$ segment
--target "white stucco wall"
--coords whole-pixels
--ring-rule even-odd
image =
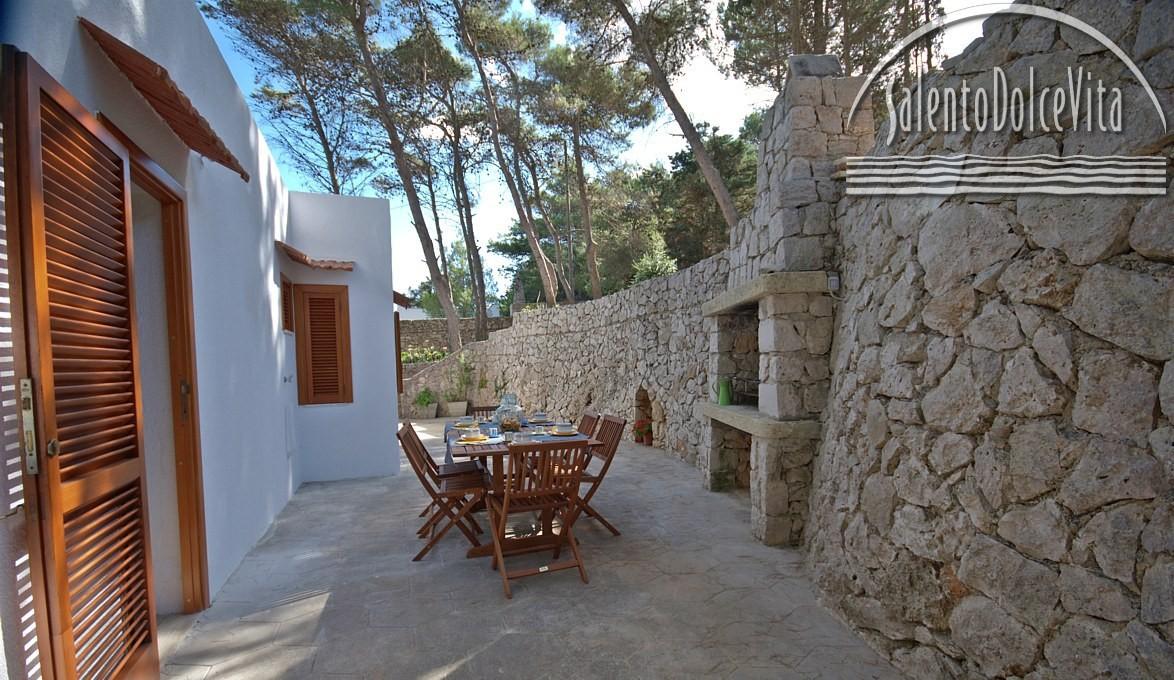
[[[191,0],[39,0],[35,2],[4,2],[5,21],[0,26],[0,40],[27,52],[89,109],[106,115],[186,188],[188,203],[210,586],[215,594],[303,480],[385,474],[395,469],[395,399],[392,342],[389,215],[386,200],[342,200],[343,211],[307,196],[290,238],[310,251],[335,252],[340,233],[361,238],[361,244],[336,254],[361,261],[359,270],[350,277],[356,403],[348,407],[296,408],[296,389],[282,377],[292,377],[293,348],[280,328],[280,301],[274,237],[285,234],[288,198],[275,164],[237,86]],[[76,17],[83,16],[164,66],[252,176],[248,184],[228,169],[189,152],[79,27]],[[363,217],[340,226],[339,215]]]
[[[354,272],[315,270],[282,257],[282,270],[293,283],[348,285],[354,403],[304,406],[296,406],[296,370],[292,392],[296,429],[297,460],[302,481],[320,481],[392,474],[398,471],[397,418],[391,255],[390,211],[386,200],[290,192],[286,242],[313,257],[355,261]],[[291,360],[294,356],[294,335],[284,334]]]
[[[104,113],[187,189],[188,203],[210,586],[214,594],[287,502],[296,486],[285,448],[277,347],[279,328],[278,292],[274,271],[272,239],[286,215],[285,192],[273,160],[230,73],[191,0],[42,0],[10,4],[0,39],[27,52],[91,111]],[[83,16],[167,68],[174,79],[252,176],[248,184],[230,170],[189,152],[78,25],[77,16]]]

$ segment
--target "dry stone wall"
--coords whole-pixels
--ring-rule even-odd
[[[447,322],[443,319],[403,319],[400,323],[400,345],[402,349],[446,349],[448,345]],[[460,321],[460,329],[463,343],[474,342],[476,335],[476,319],[463,317]],[[511,317],[494,317],[487,320],[489,332],[494,332],[511,326]]]
[[[487,341],[472,343],[462,352],[473,367],[474,381],[470,397],[476,404],[498,404],[500,391],[516,393],[527,409],[544,409],[564,417],[576,419],[586,409],[621,415],[632,423],[636,417],[636,393],[643,387],[650,400],[655,444],[694,462],[701,437],[701,425],[693,411],[698,400],[708,399],[707,366],[710,340],[702,324],[701,305],[725,289],[728,272],[724,254],[701,262],[674,275],[646,282],[601,299],[553,309],[519,313],[510,328],[493,333]],[[404,382],[408,401],[425,385],[440,394],[455,380],[457,356],[429,366]]]
[[[768,271],[822,271],[831,258],[836,240],[831,228],[835,207],[842,194],[842,182],[833,179],[836,158],[865,154],[872,148],[874,124],[871,99],[866,100],[850,121],[847,115],[853,98],[864,82],[864,77],[839,77],[838,61],[831,57],[829,66],[820,71],[807,69],[800,72],[813,74],[789,78],[783,93],[764,114],[758,156],[756,199],[751,213],[732,230],[729,256],[731,267],[729,286],[735,288]],[[794,72],[804,68],[808,56],[792,58]]]
[[[1174,276],[1174,212],[1170,194],[1155,198],[1010,196],[844,199],[837,208],[838,258],[847,297],[838,310],[830,392],[811,500],[808,561],[827,600],[898,666],[914,677],[1174,678]],[[1009,75],[1036,65],[1037,87],[1063,85],[1064,65],[1078,63],[1127,93],[1124,134],[918,134],[875,149],[875,155],[949,153],[1162,153],[1174,151],[1133,78],[1113,56],[1074,31],[1040,19],[1000,18],[985,23],[986,38],[952,61],[929,85],[960,81],[1000,64]],[[1156,2],[1048,2],[1091,23],[1136,58],[1170,112],[1174,7]]]
[[[720,475],[702,458],[702,478],[713,489],[734,484],[745,465],[745,442],[694,413],[716,371],[710,351],[719,326],[701,319],[700,304],[769,270],[838,269],[844,282],[841,302],[811,317],[834,319],[828,375],[815,381],[828,395],[822,409],[801,400],[804,412],[823,421],[808,480],[766,475],[762,483],[787,484],[753,529],[764,540],[781,543],[802,533],[812,572],[829,605],[914,679],[1009,677],[1038,679],[1174,678],[1174,198],[1007,196],[842,199],[825,153],[1128,154],[1174,154],[1139,86],[1117,59],[1077,31],[1036,17],[987,20],[984,37],[927,82],[956,86],[999,65],[1013,79],[1035,66],[1036,87],[1064,85],[1067,66],[1083,66],[1125,93],[1125,132],[924,133],[866,150],[845,141],[864,131],[842,126],[849,96],[832,85],[798,87],[765,118],[756,210],[734,230],[729,251],[676,275],[575,307],[521,314],[512,327],[466,349],[479,377],[475,401],[493,403],[495,386],[520,394],[524,404],[572,415],[587,407],[634,417],[635,393],[648,390],[657,444],[693,461],[700,446],[728,453]],[[1136,60],[1167,112],[1174,111],[1174,12],[1169,1],[1046,0],[1043,4],[1086,20]],[[449,358],[409,380],[408,398],[424,384],[441,391],[456,362]],[[777,441],[750,447],[750,468],[785,459]],[[797,368],[778,363],[779,376]]]

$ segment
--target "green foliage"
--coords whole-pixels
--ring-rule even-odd
[[[457,357],[457,362],[450,376],[450,385],[444,393],[445,401],[452,402],[466,400],[473,382],[476,369],[468,352],[462,352]]]
[[[447,350],[440,348],[427,347],[429,348],[409,348],[401,351],[401,360],[403,364],[410,364],[434,362],[441,360],[447,355]]]
[[[259,80],[252,102],[273,128],[287,128],[278,145],[302,175],[328,190],[418,194],[425,224],[417,225],[423,247],[432,239],[444,257],[427,259],[434,276],[448,278],[457,315],[473,318],[483,300],[499,299],[505,313],[516,295],[529,303],[546,302],[534,256],[561,263],[559,300],[615,292],[638,281],[672,272],[721,250],[728,243],[726,222],[692,152],[684,149],[662,166],[636,168],[617,165],[618,154],[629,145],[629,132],[649,124],[655,113],[654,94],[673,99],[663,77],[673,78],[710,41],[711,5],[707,0],[536,0],[538,16],[520,10],[516,0],[475,0],[344,2],[337,0],[208,0],[203,11],[235,32],[240,49],[257,65]],[[511,262],[507,270],[521,286],[498,297],[492,275],[481,281],[474,227],[475,186],[486,172],[510,173],[522,195],[521,222],[532,225],[538,253],[518,224],[487,248]],[[753,113],[736,136],[699,126],[705,146],[741,212],[749,210],[753,201],[756,141],[762,118]],[[431,317],[444,317],[446,308],[429,280],[410,292]],[[554,43],[558,18],[566,22],[567,38]],[[868,0],[825,0],[829,12],[843,4]],[[405,353],[405,361],[431,359],[435,355]],[[474,56],[481,60],[487,87],[483,89]],[[500,141],[501,153],[490,153],[490,139]],[[589,261],[597,264],[598,280],[589,275]],[[498,120],[491,125],[490,108],[498,109]],[[462,18],[469,40],[459,33]]]
[[[787,75],[787,58],[792,54],[829,53],[837,55],[847,74],[858,74],[871,69],[888,50],[917,27],[941,14],[941,0],[730,0],[718,6],[719,25],[726,40],[724,59],[718,59],[723,71],[753,84],[771,86],[777,93],[782,91]],[[940,41],[940,33],[913,46],[913,59],[931,63],[936,43]],[[903,70],[908,74],[910,63],[902,60]]]
[[[711,36],[709,25],[709,9],[707,0],[659,0],[649,3],[640,3],[624,0],[628,9],[633,12],[639,26],[662,68],[670,77],[679,74],[694,54],[707,47]],[[575,31],[575,38],[604,59],[630,59],[633,66],[643,71],[646,67],[632,49],[632,38],[616,10],[614,0],[537,0],[536,5],[540,10],[563,20]]]
[[[458,356],[457,377],[456,385],[464,395],[473,384],[473,376],[475,372],[475,366],[468,352],[463,352]]]
[[[420,407],[426,407],[433,404],[438,403],[437,397],[433,391],[427,387],[423,387],[417,394],[412,403]]]
[[[687,267],[726,248],[729,242],[729,229],[691,151],[686,147],[671,158],[669,174],[662,188],[661,203],[665,208],[664,221],[671,226],[662,230],[669,255],[675,258],[680,266]],[[753,207],[757,173],[757,139],[721,134],[716,130],[702,124],[699,129],[704,135],[706,147],[722,175],[740,214],[747,214]],[[754,127],[744,125],[743,130],[750,131]]]
[[[633,284],[677,272],[677,262],[669,256],[662,241],[653,245],[652,249],[640,256],[633,265],[634,272],[632,278]]]
[[[647,170],[625,167],[614,169],[594,184],[593,190],[598,206],[596,214],[596,231],[600,254],[600,270],[605,294],[627,287],[632,282],[636,261],[651,250],[664,247],[663,229],[669,226],[665,219],[665,209],[661,199],[661,189],[668,175],[660,166],[654,166]]]
[[[348,49],[335,33],[322,30],[322,16],[316,3],[306,0],[216,0],[200,4],[202,12],[228,27],[241,54],[249,60],[257,73],[258,86],[249,99],[266,125],[266,133],[284,159],[315,188],[332,193],[359,194],[380,170],[385,159],[381,148],[371,142],[369,126],[362,112],[347,104],[346,95],[357,87],[356,71],[348,66]]]
[[[473,287],[473,280],[464,242],[460,240],[456,240],[449,244],[447,255],[449,278],[454,304],[459,315],[463,318],[470,318],[475,315]],[[417,306],[425,311],[430,318],[443,318],[445,313],[430,281],[425,281],[409,291],[409,296],[415,300]],[[486,280],[486,300],[493,300],[497,297],[496,282],[489,276]]]
[[[590,183],[589,192],[592,203],[600,274],[605,295],[643,280],[672,273],[726,249],[729,239],[728,228],[688,147],[671,157],[669,167],[655,166],[644,169],[628,166],[615,167]],[[757,174],[757,140],[762,122],[761,111],[748,114],[737,136],[721,134],[705,126],[707,146],[723,174],[740,211],[747,212],[752,208]],[[523,233],[516,225],[509,232],[489,244],[489,250],[513,262],[508,271],[515,278],[519,277],[532,303],[539,286],[537,272]],[[569,221],[564,201],[553,201],[549,215],[561,232],[577,224],[573,204]],[[581,293],[588,290],[582,244],[576,243],[575,288]],[[548,184],[552,194],[566,188],[558,174]],[[550,238],[542,240],[544,250],[553,258]],[[503,297],[503,305],[513,301],[512,292]],[[581,240],[580,232],[576,228],[576,240]]]

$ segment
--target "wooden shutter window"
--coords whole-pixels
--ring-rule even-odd
[[[294,311],[293,286],[290,280],[282,274],[280,281],[281,285],[281,298],[282,330],[291,332],[295,332],[294,323]]]
[[[330,285],[294,285],[299,404],[349,403],[353,401],[350,348],[348,290],[346,286]]]

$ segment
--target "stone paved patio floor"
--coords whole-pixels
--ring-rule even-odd
[[[165,662],[164,678],[514,678],[898,678],[898,673],[817,603],[797,550],[764,547],[751,539],[746,500],[703,491],[693,467],[654,449],[624,444],[595,503],[625,533],[615,538],[591,520],[576,526],[591,583],[584,585],[574,569],[516,581],[513,600],[504,599],[499,578],[486,559],[465,559],[466,542],[455,531],[421,562],[410,562],[419,544],[414,535],[424,495],[409,468],[396,477],[304,485]],[[424,423],[425,440],[440,457],[439,421]]]

